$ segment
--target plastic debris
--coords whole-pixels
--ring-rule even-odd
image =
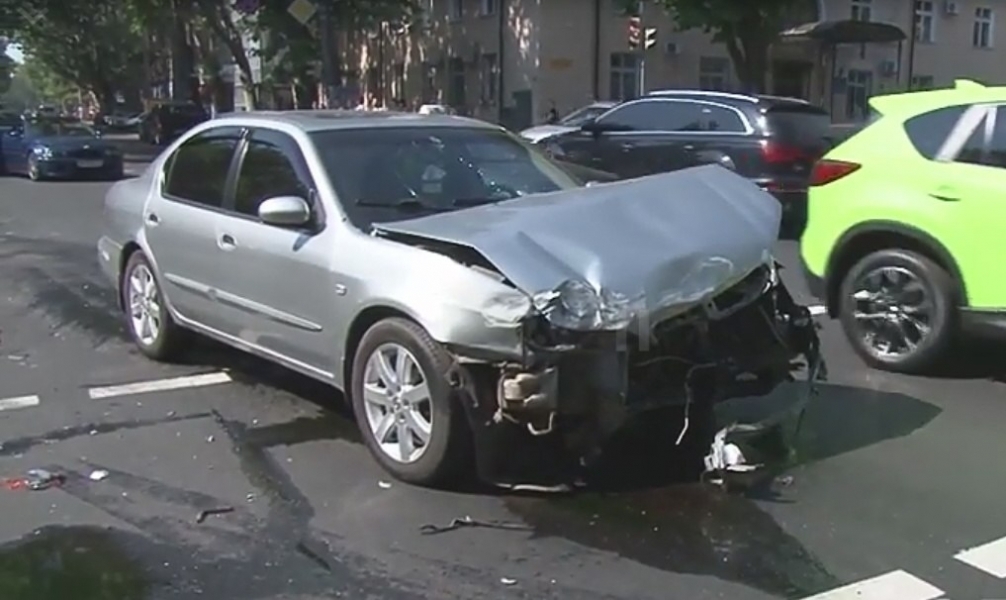
[[[504,585],[509,586],[516,585],[517,581],[518,580],[510,578],[504,577],[500,578],[500,583]]]
[[[66,480],[63,475],[52,473],[43,469],[30,469],[24,477],[16,478],[10,478],[3,480],[3,487],[9,490],[26,490],[38,491],[61,485]]]
[[[380,481],[379,480],[378,485],[381,489],[390,489],[392,486],[392,484],[388,482],[384,481]]]
[[[105,479],[109,476],[109,472],[106,470],[95,470],[90,473],[89,479],[96,482],[101,481]]]
[[[420,532],[425,535],[433,535],[456,530],[467,527],[475,527],[493,529],[521,531],[533,531],[531,527],[522,523],[487,520],[478,520],[474,519],[469,516],[464,516],[466,517],[453,519],[448,525],[440,526],[431,524],[427,524],[420,527]]]
[[[208,516],[223,514],[234,512],[234,507],[228,506],[214,508],[203,510],[198,513],[196,519],[196,523],[200,524],[204,522]]]

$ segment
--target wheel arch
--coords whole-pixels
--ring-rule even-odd
[[[353,320],[347,330],[341,363],[342,390],[348,399],[351,395],[353,362],[360,343],[365,333],[375,324],[388,318],[399,318],[414,322],[421,326],[423,325],[405,310],[387,303],[381,303],[368,306],[359,312]]]
[[[899,248],[917,252],[934,261],[948,272],[956,285],[961,306],[968,306],[968,296],[963,277],[957,263],[947,248],[933,236],[918,228],[898,222],[890,221],[869,221],[855,226],[842,235],[829,258],[826,269],[826,296],[825,300],[829,315],[837,318],[839,289],[843,275],[857,261],[869,253],[886,248]]]
[[[120,254],[118,267],[117,286],[116,292],[118,305],[121,310],[125,310],[123,295],[123,281],[125,274],[125,269],[130,257],[138,251],[142,251],[142,247],[135,241],[130,241],[124,245]]]

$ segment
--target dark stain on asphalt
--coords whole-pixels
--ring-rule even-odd
[[[141,566],[133,560],[128,552],[111,531],[97,528],[72,527],[43,529],[0,549],[0,598],[7,600],[51,600],[64,598],[78,600],[142,600],[150,587],[150,582]]]
[[[88,424],[66,427],[36,436],[17,438],[0,442],[0,456],[12,456],[22,454],[33,447],[44,444],[55,443],[90,435],[106,434],[157,426],[176,422],[194,420],[210,417],[211,413],[203,413],[166,417],[157,419],[137,420]]]
[[[780,597],[801,598],[840,584],[802,545],[748,499],[698,484],[614,494],[587,493],[555,498],[511,498],[506,501],[508,508],[535,528],[536,535],[559,537],[665,571],[687,574],[711,576],[749,586]]]

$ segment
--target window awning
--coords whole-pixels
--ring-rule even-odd
[[[828,45],[852,44],[889,43],[904,41],[907,37],[904,31],[899,27],[889,23],[852,20],[836,20],[834,21],[820,21],[808,23],[784,30],[780,34],[780,39],[785,42],[813,41]]]

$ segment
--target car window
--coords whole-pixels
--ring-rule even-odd
[[[450,211],[525,195],[578,187],[578,182],[539,151],[524,144],[507,133],[491,129],[451,127],[383,127],[368,129],[340,129],[313,133],[312,138],[341,204],[354,225],[366,230],[373,223],[401,220],[435,212]]]
[[[986,160],[987,165],[1002,168],[1006,168],[1006,107],[1000,105],[995,112],[995,121],[993,129],[988,141]]]
[[[259,129],[254,131],[248,142],[248,146],[241,165],[235,189],[235,210],[241,214],[257,216],[259,205],[266,199],[281,196],[296,196],[309,201],[311,185],[304,166],[302,155],[295,141],[285,133],[264,129]]]
[[[700,127],[702,131],[732,133],[742,133],[746,131],[744,123],[739,115],[734,110],[718,106],[710,105],[698,105],[700,113]]]
[[[205,131],[185,141],[175,152],[170,160],[165,190],[165,195],[213,207],[223,206],[227,178],[235,149],[241,137],[241,129],[236,127],[221,127]]]
[[[950,106],[927,112],[907,119],[904,124],[904,129],[910,141],[918,153],[928,159],[934,159],[936,155],[968,107],[964,106]]]
[[[651,100],[630,103],[600,118],[599,123],[618,129],[637,131],[704,131],[704,123],[709,123],[709,115],[702,110],[708,105],[685,101]]]
[[[826,111],[814,106],[792,105],[782,105],[769,109],[766,113],[766,121],[771,135],[801,145],[817,145],[824,141],[832,141],[835,135],[830,116]]]

